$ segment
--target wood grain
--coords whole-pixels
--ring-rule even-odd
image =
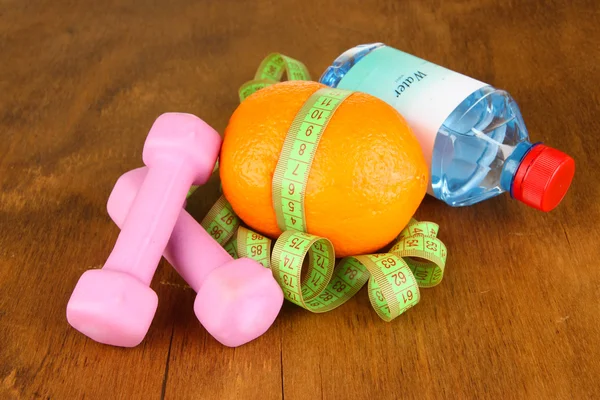
[[[0,391],[1,399],[272,399],[527,398],[600,399],[600,276],[599,184],[600,79],[600,4],[597,0],[515,1],[476,0],[436,1],[356,0],[343,2],[140,0],[126,1],[0,0]],[[502,197],[468,208],[453,209],[427,197],[416,217],[438,222],[450,256],[443,285],[423,291],[420,305],[391,323],[383,323],[371,309],[364,291],[336,311],[316,316],[287,303],[274,326],[260,339],[238,349],[223,348],[198,325],[192,310],[194,295],[166,263],[162,263],[152,285],[160,297],[158,313],[142,346],[129,350],[96,344],[68,326],[64,309],[80,273],[105,261],[119,232],[105,212],[105,202],[118,175],[141,164],[141,147],[151,123],[163,111],[193,112],[221,131],[238,102],[236,88],[251,77],[262,56],[276,50],[306,62],[315,78],[342,51],[358,43],[381,41],[510,91],[520,104],[532,136],[574,155],[578,169],[571,191],[559,209],[545,215]],[[193,197],[191,211],[200,218],[217,195],[215,181]]]

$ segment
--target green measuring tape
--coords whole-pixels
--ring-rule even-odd
[[[279,53],[271,53],[261,62],[253,80],[244,83],[239,90],[240,103],[251,94],[263,88],[280,82],[285,72],[289,80],[311,80],[308,70],[304,64],[298,61]]]
[[[417,283],[408,265],[400,258],[393,254],[380,254],[346,257],[336,267],[333,247],[329,240],[301,232],[285,231],[275,245],[272,258],[273,262],[272,270],[275,278],[283,289],[287,299],[310,311],[318,313],[329,311],[343,304],[361,289],[368,280],[369,284],[369,297],[372,305],[382,319],[390,321],[418,302],[420,297]],[[302,281],[302,264],[308,252],[309,258],[307,270]]]
[[[345,303],[367,283],[370,302],[377,314],[386,321],[390,321],[418,303],[420,299],[419,287],[432,287],[440,283],[443,277],[447,254],[446,246],[437,238],[439,227],[436,223],[411,220],[395,240],[388,253],[352,256],[344,258],[337,263],[332,243],[327,239],[306,233],[307,229],[304,206],[304,196],[312,162],[322,134],[337,109],[353,92],[323,87],[307,100],[294,119],[288,131],[276,168],[272,183],[274,207],[279,227],[283,232],[273,245],[272,240],[243,226],[224,196],[215,203],[201,223],[208,233],[235,258],[248,257],[271,269],[274,277],[281,287],[286,299],[312,312],[319,313],[330,311]],[[273,53],[263,60],[253,80],[242,85],[239,92],[241,101],[256,91],[278,82],[286,71],[288,79],[311,80],[304,64],[278,53]]]
[[[431,222],[425,222],[419,223],[413,219],[399,236],[396,242],[389,252],[403,258],[409,266],[414,274],[420,287],[432,287],[437,285],[442,281],[447,255],[447,251],[446,246],[436,237],[440,226]]]
[[[229,203],[222,196],[211,209],[201,224],[215,240],[222,244],[234,258],[248,257],[271,269],[276,280],[282,288],[286,299],[310,311],[317,313],[327,312],[345,303],[367,283],[370,302],[379,316],[386,321],[390,321],[416,304],[420,299],[419,287],[433,287],[441,282],[447,256],[446,246],[437,238],[437,224],[412,220],[396,239],[388,253],[346,257],[335,264],[335,254],[332,243],[327,239],[299,231],[287,230],[278,238],[272,250],[272,240],[243,226],[233,212]],[[309,260],[304,267],[307,256]]]
[[[328,123],[338,107],[353,92],[337,89],[326,88],[318,90],[309,97],[295,117],[288,131],[274,174],[272,183],[273,203],[279,228],[283,231],[290,229],[305,232],[307,231],[306,221],[304,211],[304,198],[307,183],[314,156],[321,137]]]

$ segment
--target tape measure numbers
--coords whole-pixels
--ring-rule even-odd
[[[308,231],[305,218],[304,199],[308,179],[314,156],[320,140],[329,122],[340,104],[354,92],[328,88],[318,90],[310,96],[296,115],[287,133],[284,143],[274,174],[272,183],[273,203],[278,225],[282,231],[293,230],[304,232]]]
[[[264,236],[256,233],[244,227],[239,227],[237,236],[238,250],[238,256],[251,258],[260,263],[267,268],[271,268],[271,262],[270,258],[271,248],[271,240]]]
[[[295,231],[285,231],[276,242],[272,256],[272,270],[275,278],[282,288],[287,299],[307,309],[312,309],[310,302],[325,290],[333,274],[335,259],[333,246],[329,240],[304,233]],[[302,280],[302,265],[307,254],[309,254],[309,261],[306,273]]]
[[[404,259],[410,268],[418,282],[420,287],[432,287],[437,285],[442,281],[447,255],[447,250],[445,244],[436,238],[439,228],[437,224],[430,222],[419,222],[413,219],[406,228],[402,231],[398,237],[397,242],[390,250],[390,252]],[[420,260],[413,259],[418,257]]]
[[[224,196],[221,196],[211,208],[201,223],[202,227],[220,244],[223,246],[232,238],[240,226],[240,220],[234,212],[231,206]]]

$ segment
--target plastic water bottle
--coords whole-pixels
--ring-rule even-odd
[[[381,43],[356,46],[340,55],[321,77],[320,82],[332,87],[365,92],[380,98],[396,108],[405,118],[420,142],[425,157],[431,167],[430,194],[452,206],[471,205],[508,191],[513,198],[542,211],[549,211],[558,205],[567,192],[575,171],[575,161],[565,153],[540,143],[532,144],[517,104],[507,92],[387,46]]]

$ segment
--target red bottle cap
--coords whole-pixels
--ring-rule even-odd
[[[565,196],[572,181],[575,170],[575,162],[570,156],[558,150],[542,144],[538,144],[531,149],[522,160],[516,172],[512,187],[512,197],[532,207],[546,212],[555,208]]]

